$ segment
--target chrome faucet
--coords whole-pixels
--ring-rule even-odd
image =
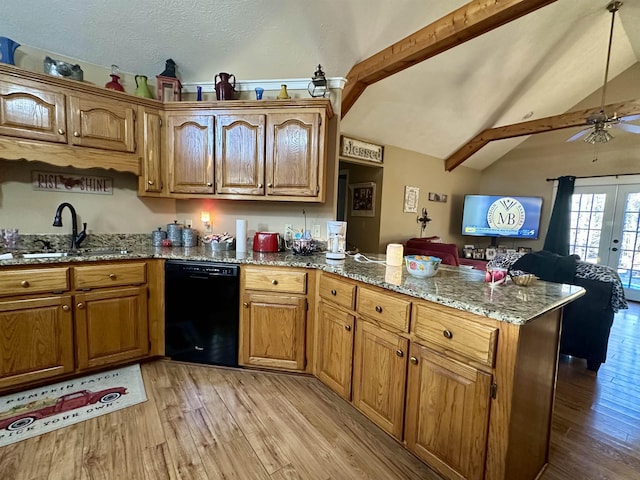
[[[57,208],[54,219],[53,226],[58,227],[63,227],[61,216],[64,207],[68,207],[70,211],[72,219],[72,226],[71,249],[76,250],[79,246],[82,241],[87,237],[86,231],[87,223],[83,223],[83,231],[78,234],[78,229],[77,216],[76,212],[74,208],[70,203],[65,202],[60,204]]]

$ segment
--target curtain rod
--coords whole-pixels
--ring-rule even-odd
[[[614,177],[617,178],[621,176],[625,176],[640,175],[640,173],[623,173],[621,174],[614,174],[602,175],[580,176],[573,176],[577,179],[594,178],[610,177]],[[555,181],[559,179],[560,178],[547,178],[546,181]]]

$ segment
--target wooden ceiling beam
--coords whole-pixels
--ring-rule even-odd
[[[474,0],[461,7],[427,26],[355,65],[348,74],[342,97],[341,115],[344,117],[368,85],[372,84],[476,37],[501,26],[558,0]]]
[[[486,129],[477,135],[455,152],[444,161],[446,171],[451,171],[469,158],[487,144],[492,141],[547,132],[568,128],[581,126],[588,127],[587,118],[602,111],[600,107],[568,113],[510,125]],[[604,112],[614,112],[619,117],[640,114],[640,98],[620,103],[612,104],[604,106]]]

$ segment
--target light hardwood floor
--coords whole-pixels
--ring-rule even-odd
[[[312,378],[155,361],[142,366],[148,400],[144,403],[44,435],[0,448],[0,480],[80,480],[239,479],[309,480],[322,479],[373,479],[377,480],[434,479],[440,478],[317,380]],[[640,479],[640,307],[635,303],[631,309],[617,315],[611,335],[608,359],[596,376],[587,371],[583,360],[562,357],[560,367],[552,436],[551,463],[542,480],[611,479]]]

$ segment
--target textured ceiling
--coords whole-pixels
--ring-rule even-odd
[[[178,74],[183,82],[211,82],[216,72],[233,72],[237,80],[302,78],[311,76],[319,62],[329,77],[345,77],[353,65],[463,5],[467,0],[345,0],[208,0],[112,0],[108,2],[101,0],[4,0],[0,34],[27,45],[99,65],[118,64],[123,71],[152,77],[163,70],[166,58],[173,58],[178,65]],[[342,121],[342,132],[445,159],[482,129],[521,121],[529,111],[533,119],[566,112],[602,85],[611,15],[606,10],[606,0],[561,0],[369,87]],[[627,0],[617,15],[611,66],[611,79],[637,62],[640,56],[640,0]],[[482,169],[524,140],[517,139],[490,144],[463,165]],[[640,80],[635,98],[640,98]]]

